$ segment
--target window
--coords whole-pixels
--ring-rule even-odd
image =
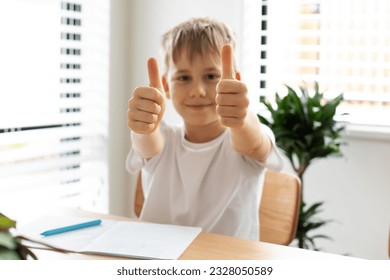
[[[109,0],[89,1],[37,1],[10,0],[3,3],[0,13],[0,25],[5,27],[0,54],[0,73],[1,77],[0,94],[0,205],[9,205],[22,204],[31,201],[37,204],[47,202],[102,211],[108,211],[107,158],[109,52]]]
[[[271,96],[276,92],[281,93],[285,92],[284,83],[296,88],[304,82],[311,85],[318,81],[321,89],[330,97],[344,92],[345,102],[341,105],[341,110],[350,114],[347,120],[353,123],[390,126],[390,57],[390,0],[374,0],[370,1],[358,0],[293,0],[289,1],[256,1],[258,6],[254,8],[252,3],[247,2],[245,12],[249,18],[257,18],[257,23],[248,28],[259,36],[244,36],[245,44],[256,44],[260,47],[257,52],[258,62],[256,75],[252,75],[249,79],[257,81],[257,91],[261,95]]]

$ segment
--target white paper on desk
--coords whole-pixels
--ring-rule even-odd
[[[83,249],[84,252],[104,252],[111,255],[126,256],[132,256],[141,258],[162,259],[177,259],[190,244],[193,240],[200,232],[200,228],[187,227],[148,223],[134,222],[119,222],[109,230],[94,240]]]
[[[101,225],[91,227],[67,232],[50,236],[41,236],[40,233],[47,230],[88,221],[92,218],[68,217],[62,217],[44,216],[17,231],[16,234],[25,236],[38,241],[63,249],[83,253],[92,253],[128,257],[151,259],[177,259],[185,250],[196,237],[200,233],[201,229],[196,227],[191,227],[139,222],[134,221],[126,222],[103,219]]]

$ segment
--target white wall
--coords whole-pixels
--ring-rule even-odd
[[[325,234],[333,238],[333,241],[322,240],[318,242],[319,246],[328,252],[340,254],[348,254],[352,256],[373,259],[388,259],[388,239],[390,220],[390,134],[385,137],[372,137],[374,134],[360,135],[353,134],[345,137],[347,145],[343,147],[344,157],[319,160],[308,169],[305,179],[305,198],[309,202],[325,201],[324,210],[320,217],[333,220],[329,225],[318,231],[318,233]]]
[[[387,259],[387,242],[390,218],[390,174],[389,170],[390,152],[390,133],[383,137],[366,137],[370,133],[361,135],[352,134],[345,138],[348,143],[343,149],[345,157],[319,160],[308,169],[305,179],[305,197],[308,202],[325,201],[324,210],[320,217],[335,220],[330,225],[323,228],[318,232],[331,236],[333,241],[321,241],[317,244],[329,253],[344,254],[371,259]],[[129,147],[128,132],[126,121],[127,100],[136,86],[148,84],[146,62],[151,55],[162,61],[159,51],[160,38],[165,31],[181,21],[193,16],[210,16],[225,21],[237,33],[238,41],[245,27],[241,25],[242,0],[130,0],[112,0],[112,46],[111,55],[113,59],[111,72],[113,85],[111,85],[110,158],[111,213],[127,215],[132,215],[133,188],[134,178],[130,177],[124,169],[124,158]],[[169,121],[177,121],[176,115],[170,105],[165,118]],[[240,59],[240,50],[238,50],[238,59]],[[286,170],[290,170],[287,163]]]
[[[129,135],[126,116],[127,106],[127,100],[129,96],[129,69],[130,67],[128,62],[130,39],[128,30],[129,4],[128,0],[111,0],[110,17],[111,22],[110,33],[110,77],[109,118],[109,135],[108,139],[109,143],[108,155],[109,161],[109,213],[117,215],[131,215],[132,209],[129,203],[132,199],[131,185],[134,184],[134,178],[130,177],[125,169],[125,158],[130,146]]]

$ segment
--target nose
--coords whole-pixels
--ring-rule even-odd
[[[193,97],[205,97],[206,95],[206,87],[200,82],[194,82],[194,83],[190,90],[190,96]]]

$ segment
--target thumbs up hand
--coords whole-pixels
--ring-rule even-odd
[[[224,45],[221,52],[222,68],[222,76],[220,81],[217,86],[217,93],[216,97],[217,109],[217,113],[219,116],[219,120],[222,125],[233,128],[239,128],[244,126],[247,118],[249,104],[249,100],[247,94],[247,86],[239,80],[240,77],[238,73],[235,73],[233,55],[233,48],[229,45]]]
[[[147,63],[149,78],[149,87],[139,87],[134,90],[133,95],[128,102],[128,109],[127,113],[128,117],[128,127],[133,131],[140,134],[149,134],[157,129],[162,119],[165,109],[165,95],[159,72],[158,63],[155,58],[150,58]]]

